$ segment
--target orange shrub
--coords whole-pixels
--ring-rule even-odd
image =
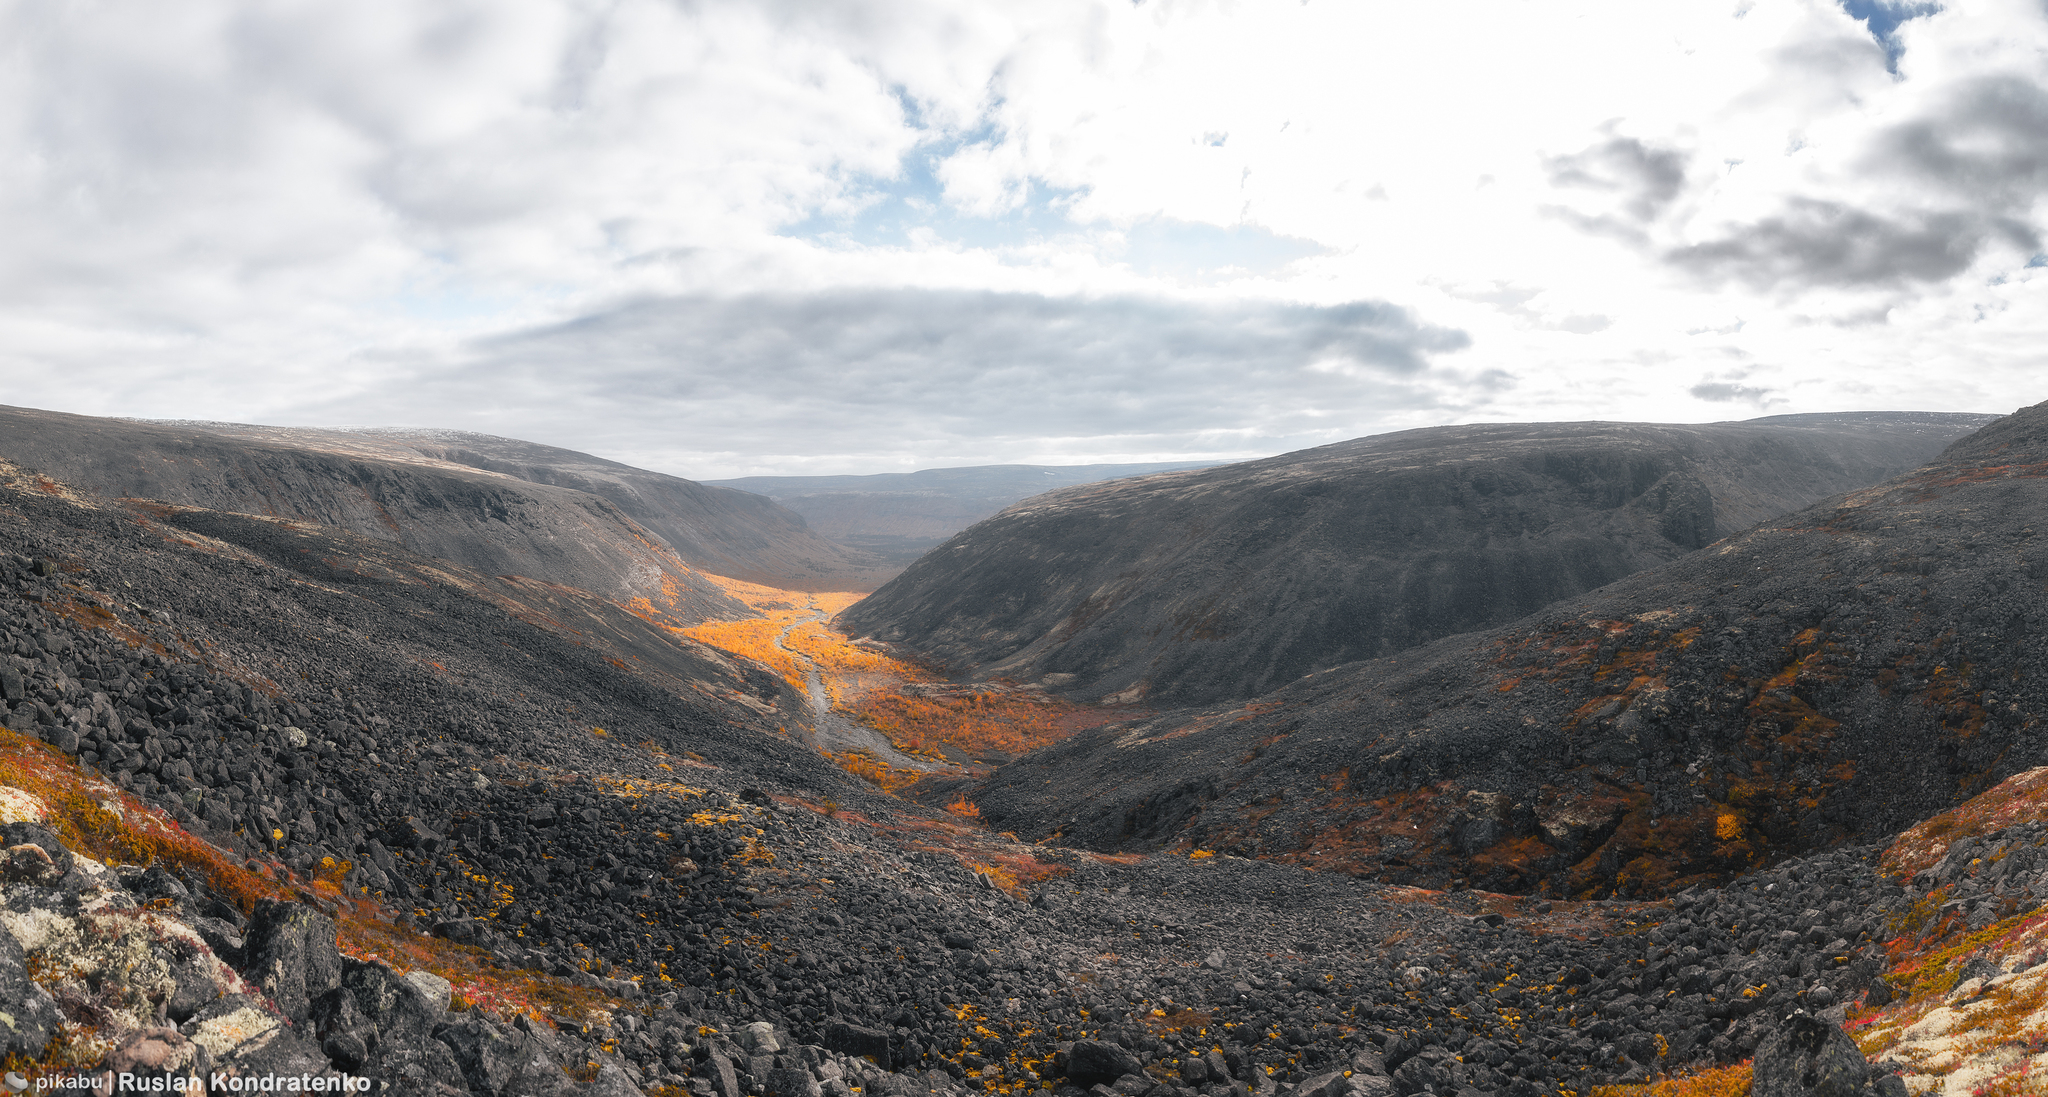
[[[762,663],[774,670],[793,687],[801,692],[805,687],[805,675],[797,657],[777,644],[776,639],[788,623],[789,613],[779,612],[768,617],[728,622],[708,622],[683,631],[683,635],[715,648]]]
[[[1592,1097],[1749,1097],[1754,1066],[1747,1060],[1739,1064],[1710,1070],[1691,1076],[1638,1085],[1594,1086],[1591,1091]]]
[[[980,693],[962,697],[928,697],[877,691],[844,706],[846,714],[884,735],[903,752],[933,757],[952,755],[1014,757],[1044,748],[1071,735],[1078,726],[1069,718],[1081,711],[1079,706],[1039,699],[1030,700],[1004,693]]]

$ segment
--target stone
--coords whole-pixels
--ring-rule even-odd
[[[429,1010],[436,1015],[446,1012],[452,1000],[452,986],[446,979],[427,971],[418,970],[405,974],[404,979],[416,989]]]
[[[642,1097],[642,1092],[627,1076],[617,1064],[606,1063],[586,1091],[588,1097]]]
[[[57,1003],[45,989],[31,980],[26,965],[24,952],[16,936],[0,927],[0,1058],[19,1055],[26,1059],[38,1059],[64,1019]]]
[[[1393,1080],[1389,1077],[1382,1075],[1355,1074],[1349,1079],[1350,1087],[1349,1092],[1357,1097],[1396,1097],[1398,1090]]]
[[[29,843],[23,843],[0,851],[0,883],[18,883],[41,887],[53,886],[63,875],[48,853],[42,847]]]
[[[776,1039],[775,1027],[771,1022],[761,1021],[748,1024],[741,1028],[738,1040],[741,1046],[758,1055],[772,1055],[782,1050],[781,1043]]]
[[[1344,1071],[1335,1071],[1315,1076],[1302,1082],[1295,1091],[1294,1097],[1344,1097],[1348,1087],[1348,1080]]]
[[[1099,1083],[1112,1083],[1127,1075],[1143,1075],[1143,1065],[1132,1052],[1115,1044],[1096,1040],[1077,1040],[1068,1052],[1066,1076],[1074,1085],[1086,1087]]]
[[[810,1071],[801,1067],[777,1067],[768,1071],[764,1084],[766,1097],[823,1097],[823,1088],[813,1077]]]
[[[74,856],[54,832],[39,824],[27,822],[13,822],[0,827],[0,848],[10,849],[23,844],[35,845],[47,853],[61,875],[70,873],[74,865]]]
[[[312,1001],[340,985],[342,961],[336,946],[336,927],[332,920],[315,909],[301,904],[266,899],[259,901],[243,945],[244,975],[270,997],[282,1014],[296,1025],[305,1021]]]
[[[715,1050],[710,1053],[705,1063],[709,1070],[711,1087],[715,1097],[746,1097],[745,1091],[741,1086],[731,1060]]]
[[[111,1080],[129,1076],[137,1080],[139,1090],[161,1092],[195,1092],[209,1073],[212,1058],[204,1047],[191,1041],[175,1028],[157,1027],[135,1030],[124,1037],[101,1063],[101,1072]],[[116,1092],[112,1088],[101,1092]]]
[[[1755,1050],[1752,1097],[1853,1097],[1869,1083],[1870,1066],[1851,1039],[1838,1027],[1803,1010],[1796,1010],[1771,1029]]]
[[[890,1034],[884,1031],[844,1022],[835,1021],[827,1025],[823,1037],[824,1047],[842,1054],[871,1060],[879,1065],[888,1066],[890,1058]]]

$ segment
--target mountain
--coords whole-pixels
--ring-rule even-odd
[[[508,476],[527,483],[574,490],[605,499],[699,570],[783,589],[807,591],[872,590],[899,569],[869,553],[839,545],[809,529],[801,515],[753,493],[696,482],[557,447],[465,431],[387,429],[328,430],[198,423],[189,425],[215,433],[337,453],[410,461],[421,460]]]
[[[843,578],[848,550],[803,534],[802,520],[762,499],[618,466],[614,482],[588,481],[626,500],[447,459],[391,440],[348,432],[136,422],[0,406],[0,457],[90,492],[317,523],[392,542],[493,575],[521,575],[583,589],[615,601],[647,600],[647,609],[680,624],[752,614],[698,574],[723,568],[795,583]],[[578,468],[568,452],[535,447],[565,470]],[[663,534],[634,520],[635,509],[662,521]],[[479,445],[498,443],[516,452],[526,443],[466,436]],[[703,499],[692,526],[681,518],[690,499]],[[711,566],[687,563],[674,546],[679,542]]]
[[[1876,486],[1837,496],[1507,624],[1318,673],[1238,707],[1184,710],[1088,732],[1002,768],[979,787],[934,789],[930,795],[970,798],[993,827],[1107,851],[1194,845],[1404,882],[1580,896],[1664,894],[1796,853],[1885,836],[2048,759],[2039,729],[2048,709],[2048,545],[2035,531],[2048,509],[2048,403],[2020,410],[1953,444],[1929,465]]]
[[[1038,681],[1075,697],[1183,705],[1253,697],[1320,669],[1405,650],[1444,636],[1494,625],[1686,554],[1758,521],[1914,467],[1991,416],[1859,412],[1697,425],[1578,423],[1439,427],[1370,437],[1252,462],[1058,490],[1022,502],[950,539],[841,617],[842,628],[890,643],[965,676]]]
[[[876,553],[901,567],[958,532],[1020,500],[1056,488],[1174,470],[1205,467],[1207,463],[1072,464],[1067,466],[1005,465],[928,469],[910,473],[826,476],[758,476],[704,483],[760,494],[801,515],[813,531],[836,542]]]
[[[0,997],[0,1052],[15,1088],[199,1092],[277,1088],[550,1097],[971,1097],[976,1094],[1346,1097],[1473,1093],[1531,1097],[1700,1074],[1694,1092],[1798,1093],[1823,1068],[1834,1093],[1897,1097],[1903,1087],[2005,1086],[2039,1045],[2039,902],[2048,889],[2047,771],[2030,771],[1904,833],[1891,846],[1818,851],[1661,902],[1550,900],[1474,891],[1438,893],[1203,849],[1138,856],[1015,842],[961,800],[938,812],[886,796],[801,746],[788,727],[805,707],[774,675],[696,646],[595,594],[525,577],[489,575],[376,538],[300,520],[106,498],[0,461]],[[2000,681],[2038,666],[2038,570],[2003,540],[2039,506],[2047,412],[1918,478],[1844,501],[1837,521],[1745,534],[1718,587],[1764,586],[1763,607],[1809,590],[1846,604],[1830,583],[1865,583],[1883,614],[1843,615],[1831,636],[1886,646],[1910,628],[1931,633],[1972,596],[1998,637],[1954,649]],[[1380,716],[1372,666],[1321,674],[1333,690],[1284,700],[1303,728],[1260,727],[1241,766],[1280,787],[1321,763],[1296,742]],[[1489,696],[1570,705],[1575,680],[1665,671],[1635,651],[1520,653],[1519,682]],[[1157,750],[1291,711],[1268,704],[1211,713],[1125,744],[1126,771],[1175,760]],[[1435,787],[1401,802],[1421,812],[1435,794],[1466,814],[1443,836],[1420,813],[1406,840],[1481,844],[1496,800]],[[1529,775],[1451,745],[1380,771],[1402,780]],[[1536,811],[1542,833],[1600,813],[1619,762],[1605,758],[1588,794],[1567,780]],[[2002,768],[2022,761],[2004,713],[1961,734]],[[1754,720],[1793,712],[1780,694],[1831,688],[1832,664],[1808,659]],[[1843,673],[1896,692],[1904,714],[1922,710],[1897,660]],[[1697,672],[1773,638],[1755,621]],[[1839,1026],[1852,1006],[1869,1049],[1892,1060],[1873,1070]],[[1459,671],[1448,642],[1395,660]],[[1661,721],[1648,685],[1620,713]],[[1279,818],[1294,806],[1268,797],[1240,822]],[[1709,647],[1682,629],[1654,657]],[[1459,679],[1434,714],[1466,719]],[[1578,751],[1627,736],[1582,726]],[[2025,721],[2037,699],[2030,685],[2011,689]]]

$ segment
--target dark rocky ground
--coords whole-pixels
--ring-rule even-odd
[[[1912,469],[1992,416],[1869,413],[1695,425],[1580,423],[1440,427],[1365,438],[1252,462],[1068,489],[1032,498],[958,535],[841,616],[841,626],[970,676],[1038,682],[1069,696],[1160,705],[1213,703],[1259,696],[1313,672],[1362,658],[1384,657],[1451,634],[1497,625],[1678,557],[1771,517]]]
[[[242,908],[203,878],[125,873],[94,902],[150,904],[199,926],[209,948],[257,984],[260,1011],[293,1021],[278,1064],[368,1070],[403,1091],[554,1092],[562,1081],[532,1059],[616,1067],[588,1083],[613,1096],[666,1084],[719,1095],[1041,1089],[1074,1095],[1096,1083],[1136,1097],[1240,1096],[1286,1084],[1302,1094],[1557,1091],[1746,1055],[1794,1005],[1823,1010],[1870,979],[1886,914],[1905,898],[1853,850],[1821,854],[1664,905],[1433,894],[1272,862],[1166,855],[1130,863],[1052,847],[1011,846],[874,793],[779,733],[801,710],[778,684],[686,650],[657,674],[480,578],[349,535],[245,517],[75,501],[18,475],[0,493],[0,687],[10,728],[46,741],[256,865],[314,873],[329,856],[351,866],[344,884],[388,899],[403,925],[470,943],[495,964],[616,994],[609,1016],[505,1023],[409,999],[380,964],[320,961],[323,928],[300,908]],[[39,837],[10,830],[5,904],[85,916],[82,884],[56,896],[18,846]],[[217,976],[128,1035],[232,1014],[234,983]],[[1039,867],[1013,897],[967,866],[1004,855]],[[0,955],[0,980],[22,989],[33,965]],[[287,923],[297,962],[262,949]],[[75,1021],[100,1005],[58,996]]]
[[[965,790],[996,827],[1098,849],[1149,849],[1187,843],[1435,886],[1455,883],[1563,895],[1659,894],[1795,853],[1886,836],[2048,758],[2037,727],[2048,706],[2048,605],[2040,592],[2048,564],[2034,529],[2048,509],[2048,406],[2033,406],[1984,428],[1915,473],[1817,505],[1501,627],[1317,674],[1241,708],[1177,712],[1084,733]]]

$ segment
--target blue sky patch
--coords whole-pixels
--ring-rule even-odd
[[[1934,2],[1903,2],[1899,0],[1841,0],[1841,5],[1848,14],[1866,24],[1872,36],[1885,51],[1888,70],[1896,74],[1898,61],[1903,52],[1903,47],[1896,35],[1897,28],[1905,22],[1939,12],[1942,4]]]

